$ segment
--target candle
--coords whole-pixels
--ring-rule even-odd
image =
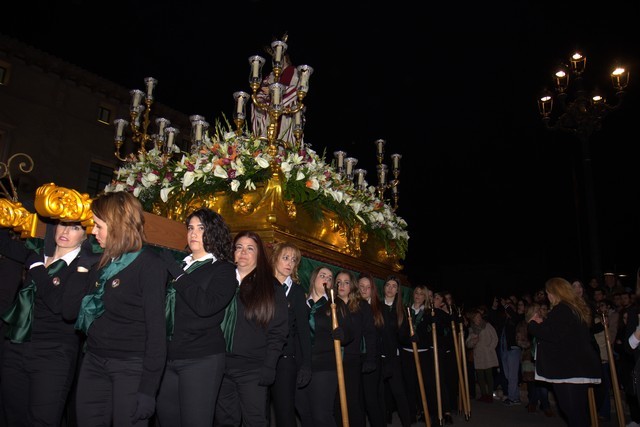
[[[275,47],[275,51],[274,60],[277,62],[282,62],[283,46],[281,43],[277,43]]]
[[[354,171],[356,175],[356,181],[358,188],[362,189],[364,186],[364,178],[366,174],[366,170],[362,169],[359,168]]]
[[[132,101],[131,105],[132,109],[139,106],[141,101],[144,94],[142,91],[135,89],[130,91],[130,93],[132,97]]]
[[[172,127],[168,127],[167,129],[166,127],[167,139],[167,148],[170,150],[172,148],[176,134],[179,133],[178,129]]]
[[[294,124],[299,127],[302,123],[302,113],[301,109],[297,111],[294,116]]]
[[[396,153],[391,155],[393,167],[394,170],[398,170],[399,168],[399,161],[402,157],[401,155]]]
[[[377,166],[378,172],[379,185],[381,185],[381,186],[386,184],[387,166],[383,164],[381,164]]]
[[[300,74],[299,89],[305,92],[309,91],[308,90],[308,84],[310,75],[313,73],[313,68],[307,65],[302,65],[296,68]]]
[[[242,117],[243,119],[244,117],[244,110],[245,102],[248,97],[248,95],[244,92],[240,91],[235,93],[233,95],[236,100],[236,111],[237,115]]]
[[[147,92],[147,98],[149,99],[153,99],[153,91],[155,86],[157,82],[157,80],[151,77],[148,77],[144,79],[144,80],[146,84]]]
[[[156,124],[158,127],[158,134],[160,137],[164,136],[166,126],[170,125],[170,121],[164,118],[159,118],[157,119],[156,120]]]
[[[383,139],[379,139],[374,142],[376,146],[378,155],[383,155],[384,153],[384,146],[386,141]]]
[[[342,151],[337,151],[335,152],[334,153],[334,157],[336,158],[337,162],[337,167],[340,169],[342,169],[344,165],[344,159],[346,155],[346,152]]]
[[[281,104],[282,100],[282,92],[285,86],[279,83],[274,83],[269,86],[271,92],[272,106],[278,106]]]
[[[346,172],[347,176],[351,179],[352,178],[353,168],[357,163],[357,159],[353,158],[354,157],[350,157],[345,160],[346,164]]]
[[[116,127],[116,140],[122,141],[123,140],[123,136],[124,128],[128,123],[126,120],[122,119],[115,119],[113,123]]]
[[[256,59],[254,59],[251,64],[251,74],[252,78],[257,78],[259,75],[259,61]]]
[[[197,141],[201,141],[202,139],[202,121],[199,120],[194,122],[195,126],[195,140]]]

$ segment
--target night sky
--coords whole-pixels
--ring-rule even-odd
[[[305,139],[319,153],[341,149],[359,160],[358,166],[368,170],[370,184],[375,173],[374,139],[387,139],[387,164],[391,153],[402,153],[399,214],[409,222],[410,244],[404,271],[413,283],[425,283],[436,289],[453,289],[454,294],[488,300],[492,294],[539,288],[554,275],[589,278],[591,274],[586,216],[583,159],[577,138],[543,129],[535,100],[544,88],[552,88],[553,68],[579,48],[587,57],[586,86],[602,88],[611,104],[616,100],[608,75],[616,62],[631,70],[631,81],[622,108],[605,117],[602,130],[591,137],[590,144],[602,270],[634,275],[640,263],[637,246],[640,234],[637,160],[640,154],[637,23],[640,18],[640,3],[631,1],[588,8],[581,2],[515,1],[456,3],[435,6],[422,2],[390,2],[376,7],[367,2],[288,2],[235,0],[224,6],[212,1],[96,2],[77,0],[20,2],[14,15],[2,12],[0,31],[131,89],[142,88],[145,76],[157,78],[156,100],[186,114],[201,114],[211,123],[223,113],[230,117],[233,112],[233,92],[248,89],[249,55],[265,55],[261,48],[286,31],[293,63],[313,66],[308,97]]]

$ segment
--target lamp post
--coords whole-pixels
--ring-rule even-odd
[[[585,89],[583,75],[586,68],[586,56],[576,51],[571,57],[569,65],[563,64],[554,72],[555,96],[549,91],[545,91],[538,100],[538,106],[544,126],[549,130],[557,130],[576,136],[580,142],[584,179],[585,198],[587,211],[588,234],[592,275],[599,278],[602,272],[598,239],[598,232],[596,216],[596,206],[589,140],[594,132],[601,130],[603,118],[610,112],[619,108],[622,103],[626,87],[629,81],[629,73],[624,67],[616,66],[611,73],[612,84],[616,92],[616,104],[609,104],[601,93],[596,90],[590,93]],[[554,110],[554,97],[559,107]]]

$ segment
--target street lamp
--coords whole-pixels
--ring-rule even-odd
[[[600,277],[602,271],[600,263],[593,178],[589,145],[589,140],[592,134],[601,129],[603,119],[609,112],[614,111],[621,106],[629,79],[629,72],[624,67],[616,66],[611,73],[612,84],[616,92],[616,104],[608,104],[603,94],[596,90],[589,93],[584,87],[583,74],[586,68],[587,57],[577,51],[570,58],[569,65],[563,64],[554,72],[555,98],[559,107],[554,110],[554,93],[545,90],[538,100],[538,106],[544,126],[549,130],[557,130],[574,135],[580,140],[585,186],[585,194],[589,232],[589,243],[592,272],[594,276]]]

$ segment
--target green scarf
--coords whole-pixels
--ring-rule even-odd
[[[236,289],[235,294],[228,306],[226,307],[224,317],[221,326],[226,343],[226,351],[230,353],[232,351],[233,345],[234,334],[237,317],[237,300],[240,287],[239,285]]]
[[[167,286],[165,310],[166,328],[167,339],[171,340],[173,335],[175,323],[175,307],[176,291],[173,285],[176,279],[172,279]],[[205,260],[197,261],[191,264],[184,274],[188,274],[205,264],[211,264],[213,260],[211,259],[207,259]]]
[[[325,295],[312,304],[309,316],[309,323],[310,327],[311,337],[312,346],[314,345],[315,337],[315,314],[318,309],[328,302],[327,298],[326,299]]]
[[[75,329],[80,330],[87,334],[89,328],[95,319],[102,315],[104,311],[104,304],[102,298],[104,291],[104,286],[107,279],[114,276],[132,263],[144,249],[144,247],[136,252],[125,253],[101,269],[98,280],[96,283],[97,291],[83,297],[78,317],[75,325]]]
[[[10,309],[1,316],[2,320],[8,325],[8,329],[6,337],[15,343],[22,343],[30,340],[34,313],[33,310],[35,300],[36,286],[35,281],[31,280],[30,284],[19,291],[17,298],[15,302]],[[51,277],[67,265],[63,259],[58,259],[47,268],[48,275]]]

